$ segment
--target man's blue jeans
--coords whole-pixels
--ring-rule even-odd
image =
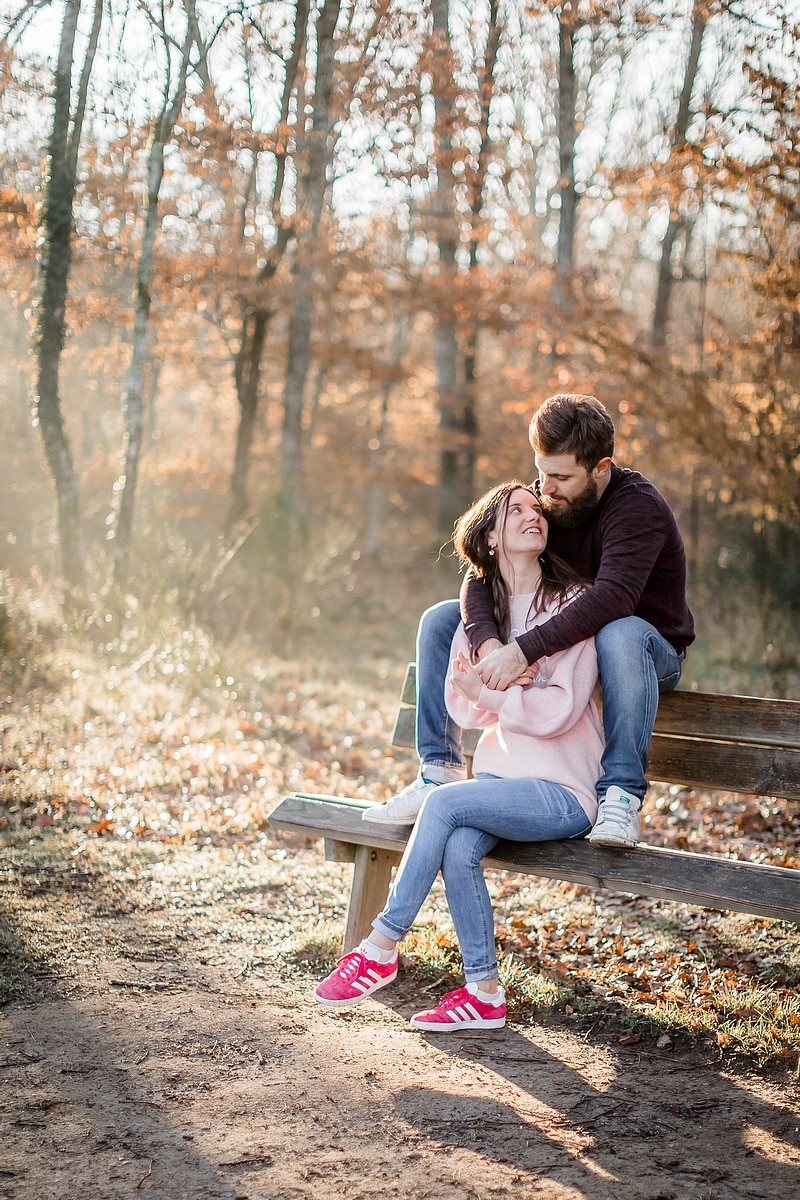
[[[433,789],[425,799],[391,888],[385,908],[373,922],[373,928],[392,939],[401,940],[411,926],[441,869],[448,903],[462,955],[465,977],[469,982],[498,976],[492,906],[480,862],[502,838],[519,841],[540,841],[582,837],[590,830],[590,822],[574,793],[559,784],[533,779],[500,778],[490,775],[480,775],[470,780],[444,784]]]
[[[603,797],[612,784],[641,799],[647,788],[646,772],[649,747],[660,693],[674,689],[681,678],[682,658],[651,624],[632,615],[604,626],[595,637],[602,690],[602,712],[606,746],[602,759],[602,774],[597,786],[598,797]],[[418,754],[423,766],[436,764],[453,766],[464,764],[460,730],[447,713],[444,698],[444,686],[448,671],[452,639],[460,619],[458,601],[448,599],[426,610],[420,621],[417,639],[417,688],[416,737]]]

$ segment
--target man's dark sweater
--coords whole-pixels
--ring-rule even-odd
[[[640,473],[612,465],[610,481],[586,523],[572,530],[549,524],[548,549],[566,561],[583,578],[594,583],[559,614],[516,639],[529,664],[591,636],[611,621],[635,614],[652,625],[681,653],[694,639],[694,622],[686,601],[686,558],[682,538],[670,507],[652,483]],[[474,650],[489,638],[498,638],[490,588],[481,580],[468,575],[461,589],[461,609],[467,635]]]

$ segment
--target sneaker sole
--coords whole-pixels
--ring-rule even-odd
[[[628,839],[601,834],[596,837],[589,836],[588,840],[591,844],[624,848],[633,848],[638,844],[638,840]]]
[[[506,1026],[506,1018],[498,1018],[446,1023],[440,1022],[426,1022],[412,1018],[410,1022],[411,1026],[418,1029],[431,1032],[457,1032],[469,1029],[497,1029]]]
[[[341,1000],[325,998],[318,995],[315,990],[313,996],[316,1001],[324,1006],[336,1008],[355,1005],[370,997],[377,991],[391,983],[396,979],[398,972],[396,968],[394,974],[376,984],[359,996]]]
[[[408,817],[387,816],[382,814],[378,815],[373,809],[366,809],[362,814],[362,820],[372,823],[399,825],[413,825],[417,819],[418,813]]]

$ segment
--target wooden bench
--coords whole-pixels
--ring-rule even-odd
[[[800,701],[678,691],[661,696],[649,761],[649,777],[662,783],[800,800]],[[800,923],[800,870],[643,845],[628,849],[595,846],[585,839],[539,843],[501,842],[484,861],[486,866],[611,890]],[[355,864],[343,945],[345,953],[364,937],[375,915],[383,906],[393,867],[399,862],[410,828],[364,822],[360,816],[368,802],[334,796],[297,793],[285,797],[268,817],[273,828],[324,838],[326,860]],[[392,738],[393,747],[414,748],[415,667],[408,666]],[[477,741],[478,731],[465,731],[465,750],[470,754]]]

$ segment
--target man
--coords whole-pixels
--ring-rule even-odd
[[[537,486],[550,527],[548,547],[593,585],[552,619],[503,645],[494,622],[491,594],[480,579],[468,576],[462,588],[461,605],[448,600],[427,610],[420,623],[417,647],[417,746],[421,768],[415,781],[385,804],[364,810],[365,821],[412,824],[430,788],[466,775],[459,730],[448,716],[444,702],[444,683],[453,633],[461,616],[485,686],[500,690],[536,671],[546,656],[594,635],[603,694],[603,722],[606,743],[598,785],[598,819],[588,838],[596,844],[634,846],[640,837],[640,811],[647,784],[647,758],[660,692],[671,690],[679,683],[686,648],[694,639],[694,623],[686,602],[686,560],[682,538],[668,503],[645,476],[613,464],[614,424],[604,406],[593,396],[560,393],[546,400],[532,418],[529,434],[539,478]]]

